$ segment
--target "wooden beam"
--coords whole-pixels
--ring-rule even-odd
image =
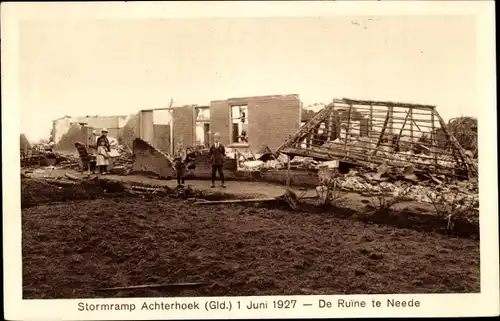
[[[348,114],[348,119],[346,131],[345,138],[344,146],[344,150],[348,149],[347,148],[347,143],[350,130],[351,118],[352,111],[352,107],[350,104]]]
[[[415,121],[416,120],[412,119],[413,122],[416,127],[417,127],[418,131],[422,132],[421,128],[420,127]]]
[[[367,136],[371,136],[371,133],[373,129],[373,105],[370,104],[370,109],[369,113],[370,111],[369,118],[369,135]]]
[[[170,143],[169,150],[170,154],[173,155],[174,153],[174,142],[175,144],[174,137],[174,116],[173,111],[170,111],[171,117],[169,129],[169,145]]]
[[[437,153],[436,138],[435,119],[435,112],[433,109],[431,112],[431,124],[432,122],[431,131],[431,138],[432,148],[432,152],[434,159],[434,164],[436,167],[437,169]]]
[[[391,106],[389,106],[388,109],[390,114],[389,117],[388,126],[390,134],[390,138],[391,146],[392,146],[393,137],[394,133],[394,112],[393,114],[394,108]]]
[[[400,139],[401,136],[407,121],[412,110],[411,108],[410,108],[407,113],[404,121],[397,138],[395,143],[396,147],[399,143]]]
[[[446,127],[446,124],[440,115],[436,111],[436,115],[447,138],[453,144],[452,146],[456,148],[458,152],[460,157],[463,161],[467,169],[468,170],[472,170],[472,174],[477,176],[478,174],[478,168],[470,159],[465,153],[462,147],[459,143],[454,136],[449,133]]]
[[[324,108],[315,116],[308,122],[299,129],[297,133],[285,141],[283,145],[282,145],[276,150],[280,153],[283,148],[288,147],[296,143],[301,141],[309,135],[310,135],[313,130],[323,121],[328,117],[328,113],[332,107],[328,106]]]
[[[287,178],[286,185],[288,189],[290,186],[290,173],[291,163],[291,159],[290,155],[288,155],[287,164]]]
[[[324,152],[318,152],[307,149],[291,147],[284,147],[281,152],[288,155],[300,156],[307,157],[311,157],[324,160],[330,160],[331,158],[329,154]]]
[[[224,200],[219,200],[213,201],[201,200],[194,203],[194,205],[202,205],[223,204],[227,204],[242,203],[263,202],[275,201],[277,199],[275,198],[260,198],[256,199],[244,199]]]
[[[388,106],[397,107],[411,107],[419,109],[423,109],[427,110],[434,109],[437,107],[433,105],[416,104],[400,102],[382,101],[362,100],[358,100],[346,98],[342,98],[341,101],[351,105],[353,104],[366,105],[381,106],[385,106],[390,107]]]
[[[181,283],[177,284],[160,284],[140,285],[132,286],[114,287],[98,289],[98,290],[103,291],[120,290],[139,289],[150,288],[171,287],[188,287],[199,286],[208,285],[208,283]]]
[[[333,132],[334,114],[334,108],[333,105],[330,111],[328,120],[327,137],[327,141],[331,141],[332,140]]]
[[[410,135],[411,141],[410,150],[413,155],[414,141],[413,124],[414,123],[413,116],[413,109],[411,109],[409,110],[410,116]]]
[[[390,110],[388,110],[386,116],[383,126],[378,139],[375,150],[372,153],[373,156],[376,152],[381,143],[383,137],[385,133],[386,127],[389,120],[390,114]]]

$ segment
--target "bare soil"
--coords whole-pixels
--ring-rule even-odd
[[[251,206],[227,205],[194,206],[188,201],[161,196],[143,197],[129,194],[119,187],[89,187],[61,188],[24,178],[22,182],[23,203],[27,202],[22,211],[23,299],[168,296],[228,296],[379,293],[480,293],[480,274],[479,243],[477,239],[458,237],[412,228],[402,228],[386,222],[362,221],[339,211],[295,212]],[[101,288],[156,283],[178,283],[200,282],[209,284],[195,288],[169,288],[102,292]]]

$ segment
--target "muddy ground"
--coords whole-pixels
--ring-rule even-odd
[[[403,228],[380,221],[353,219],[362,214],[348,215],[339,211],[295,212],[279,209],[237,205],[193,205],[189,201],[159,195],[148,197],[128,194],[119,184],[111,186],[57,187],[38,181],[22,179],[23,298],[28,299],[160,296],[205,296],[394,293],[463,293],[480,291],[479,258],[479,240],[468,237],[457,237],[410,226]],[[198,282],[208,284],[192,288],[169,288],[102,292],[101,288],[158,283],[179,283]]]

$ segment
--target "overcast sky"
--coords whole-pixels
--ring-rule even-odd
[[[25,21],[20,24],[19,34],[21,117],[21,129],[31,141],[48,136],[53,119],[68,115],[117,115],[134,113],[141,109],[166,107],[172,97],[175,105],[191,104],[208,105],[211,100],[270,94],[299,94],[305,105],[318,102],[328,103],[333,97],[399,101],[434,104],[444,119],[462,115],[477,116],[476,95],[476,38],[474,17],[446,16],[388,16],[370,17],[341,16],[325,18],[270,18],[131,20]]]

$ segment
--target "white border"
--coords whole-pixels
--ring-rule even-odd
[[[154,298],[75,300],[22,300],[21,281],[21,233],[19,157],[19,98],[17,88],[18,72],[17,35],[18,21],[28,19],[72,19],[81,18],[124,19],[220,17],[283,16],[369,15],[443,15],[475,15],[477,23],[478,94],[479,124],[480,177],[497,177],[496,141],[496,103],[494,9],[494,1],[413,1],[349,2],[338,1],[334,2],[197,2],[165,3],[161,2],[95,3],[5,3],[1,4],[2,74],[3,209],[4,279],[5,319],[37,320],[58,319],[70,320],[153,319],[274,318],[374,317],[437,316],[490,316],[499,314],[498,208],[497,203],[498,188],[495,180],[480,179],[481,294],[443,295],[391,295],[329,296],[295,296],[299,303],[317,303],[320,297],[333,301],[339,298],[366,300],[368,304],[373,299],[384,300],[391,298],[420,300],[421,308],[392,308],[324,309],[301,307],[291,310],[279,310],[271,309],[253,313],[243,310],[200,312],[193,311],[119,312],[77,312],[77,302],[133,303],[140,304],[145,301],[154,302]],[[233,304],[240,299],[244,305],[251,298],[196,298],[202,308],[206,300],[224,300]],[[192,302],[194,298],[157,298],[156,301],[171,302]],[[257,297],[261,300],[292,299],[290,297]]]

